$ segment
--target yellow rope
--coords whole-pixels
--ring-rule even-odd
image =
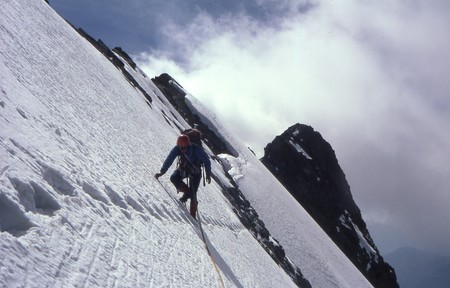
[[[201,231],[202,239],[204,243],[209,256],[218,275],[221,283],[221,287],[225,287],[222,277],[217,265],[214,260],[212,255],[207,244],[203,229],[201,223],[200,216],[198,210],[197,211],[197,215],[199,226]]]
[[[203,243],[204,243],[208,254],[219,277],[219,279],[221,283],[221,287],[224,288],[225,288],[224,282],[218,267],[214,260],[214,259],[211,253],[207,244],[203,229],[201,224],[200,215],[197,208],[197,212],[196,212],[200,229]],[[159,180],[158,178],[157,180],[165,191],[172,199],[173,201],[179,205],[180,205],[178,201],[176,201],[166,188],[165,188]]]

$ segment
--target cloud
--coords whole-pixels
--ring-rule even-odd
[[[305,12],[292,15],[272,27],[245,14],[223,14],[219,21],[206,13],[201,13],[188,25],[182,27],[173,23],[165,29],[171,43],[164,51],[141,53],[136,59],[150,77],[168,72],[215,113],[244,142],[261,156],[265,145],[291,125],[297,122],[313,125],[334,148],[341,165],[346,173],[355,199],[370,226],[385,227],[385,231],[391,231],[393,226],[399,227],[399,233],[406,233],[411,239],[399,234],[396,238],[449,252],[450,232],[443,219],[449,219],[450,213],[442,203],[449,203],[449,174],[450,137],[447,131],[450,118],[448,94],[450,84],[446,79],[450,73],[450,42],[445,34],[450,24],[445,14],[448,4],[441,2],[392,3],[388,1],[374,3],[350,1],[345,4],[324,2],[313,5]],[[428,240],[430,232],[440,237]],[[387,233],[378,237],[391,237]]]
[[[325,124],[336,119],[346,122],[359,118],[365,106],[382,105],[377,99],[377,82],[386,81],[374,62],[345,31],[334,27],[324,19],[317,21],[317,16],[327,18],[317,13],[306,16],[302,14],[297,18],[290,19],[280,30],[259,27],[258,23],[247,17],[225,19],[219,24],[214,23],[207,15],[200,15],[192,25],[180,33],[180,27],[171,27],[170,32],[172,40],[181,44],[173,46],[182,48],[166,52],[167,66],[174,66],[174,53],[181,53],[187,60],[187,65],[177,65],[185,72],[180,75],[179,70],[176,77],[197,97],[208,104],[229,120],[242,118],[249,122],[263,123],[260,119],[267,119],[266,115],[273,114],[280,124],[274,128],[281,132],[292,122],[294,116],[297,121],[310,122],[314,119]],[[155,68],[154,61],[161,63],[163,54],[156,55],[141,55],[140,59],[146,62],[149,73],[159,74],[150,70]],[[321,120],[316,116],[319,109],[322,115]]]

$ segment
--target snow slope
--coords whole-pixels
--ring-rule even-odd
[[[154,100],[150,109],[142,95],[129,84],[118,70],[81,37],[42,1],[6,1],[0,3],[1,138],[0,213],[0,287],[170,287],[219,287],[220,280],[201,239],[198,226],[177,203],[174,192],[166,177],[161,184],[152,178],[173,145],[178,133],[176,129],[167,123],[162,111],[167,115],[177,114],[159,101],[154,91],[150,91]],[[227,287],[252,287],[294,286],[291,280],[272,260],[239,222],[225,201],[217,185],[213,183],[201,191],[199,207],[212,254]],[[180,119],[178,126],[186,125]]]
[[[153,178],[175,141],[181,127],[188,127],[181,117],[164,99],[152,82],[138,71],[129,70],[152,98],[151,103],[125,79],[121,72],[55,13],[44,1],[26,0],[1,0],[0,5],[0,279],[0,287],[220,287],[223,280],[225,287],[295,287],[294,283],[239,222],[216,182],[199,188],[199,210],[211,256],[206,252],[199,226],[181,206],[166,175],[159,183]],[[314,287],[370,287],[368,283],[302,209],[287,197],[287,193],[255,158],[242,151],[240,158],[227,158],[236,169],[235,178],[242,174],[240,185],[269,228]],[[276,199],[285,211],[279,215],[273,214],[272,201],[261,201],[258,192],[265,183]],[[280,225],[279,218],[287,213],[296,221],[296,225],[290,221]],[[219,176],[223,172],[219,163],[213,161],[213,172]]]
[[[249,149],[234,139],[231,133],[221,132],[222,136],[239,152],[239,158],[224,154],[219,155],[225,168],[258,213],[273,237],[277,239],[285,250],[288,256],[300,270],[313,287],[373,287],[367,280],[326,234],[315,221],[254,155]],[[191,104],[195,108],[195,112],[203,119],[209,119],[212,131],[224,131],[223,127],[213,119],[217,119],[200,102],[191,100]]]

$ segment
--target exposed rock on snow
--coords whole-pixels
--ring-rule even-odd
[[[376,287],[398,287],[394,270],[391,266],[384,262],[367,229],[359,209],[353,200],[348,183],[342,170],[339,165],[332,147],[310,126],[296,124],[289,128],[281,135],[276,137],[273,142],[267,145],[262,161],[266,166],[289,191],[295,198],[311,215],[340,248],[368,279]]]

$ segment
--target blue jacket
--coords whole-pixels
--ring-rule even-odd
[[[200,167],[203,162],[205,169],[207,179],[211,174],[211,163],[208,156],[204,150],[200,147],[192,144],[188,146],[188,150],[186,154],[189,161],[191,163],[196,167]],[[170,152],[163,164],[160,172],[164,174],[169,169],[173,162],[178,156],[182,156],[182,152],[178,146],[175,146]]]

